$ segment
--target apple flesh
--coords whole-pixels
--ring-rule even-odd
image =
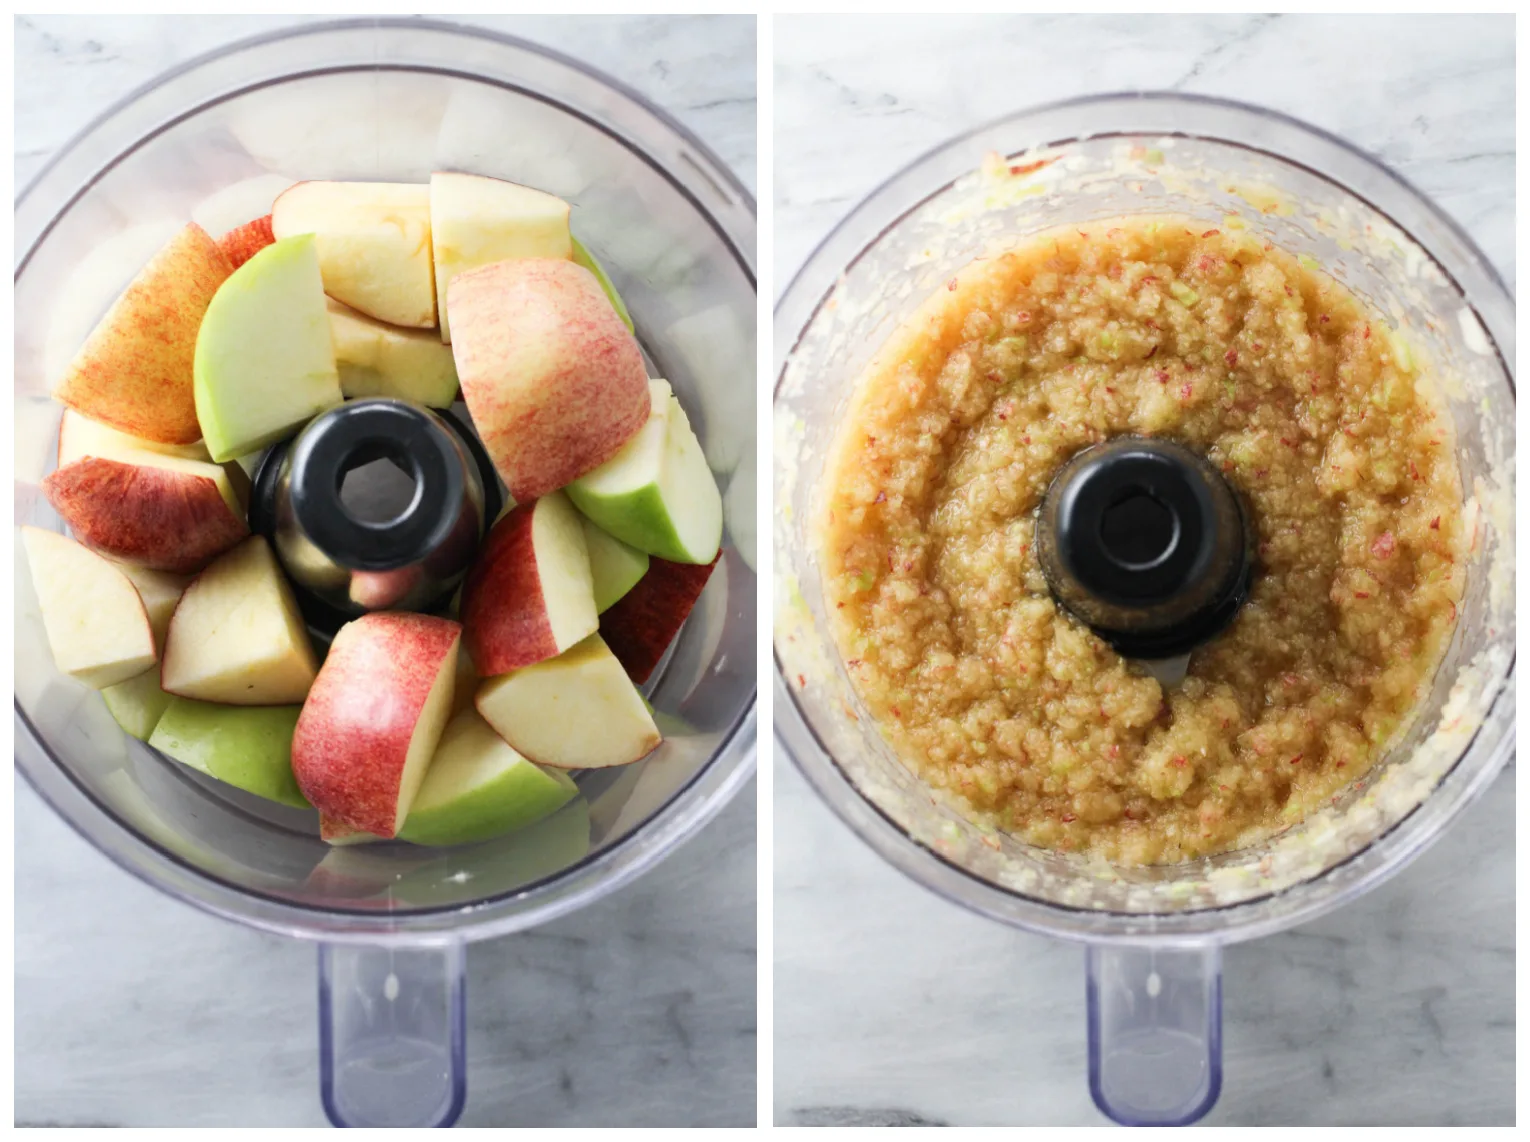
[[[457,276],[450,285],[447,304],[455,323],[454,353],[463,396],[483,443],[515,502],[522,503],[564,486],[610,459],[645,423],[652,407],[641,349],[610,306],[592,273],[568,260],[524,259],[497,263]]]
[[[32,579],[39,603],[49,646],[58,669],[93,688],[100,690],[145,672],[156,662],[155,639],[137,590],[117,566],[64,535],[26,525],[21,530]]]
[[[124,731],[135,738],[147,742],[173,698],[159,686],[159,672],[150,668],[138,676],[105,688],[101,692],[109,713]]]
[[[656,558],[652,560],[648,572],[634,588],[601,617],[600,634],[634,681],[641,685],[647,681],[699,598],[719,560],[720,556],[706,566],[675,563]]]
[[[421,845],[450,845],[480,842],[523,828],[553,813],[578,794],[577,787],[564,771],[540,768],[516,752],[472,709],[455,716],[443,733],[434,758],[398,837]]]
[[[723,521],[721,495],[684,410],[665,381],[650,380],[650,411],[644,426],[611,459],[576,480],[567,489],[569,497],[584,514],[605,531],[639,550],[674,562],[709,564],[720,548]]]
[[[605,532],[587,518],[581,518],[592,572],[593,591],[597,613],[605,612],[637,584],[649,569],[649,556]]]
[[[550,194],[503,180],[455,172],[433,173],[429,189],[430,219],[436,295],[439,299],[441,340],[449,344],[453,338],[449,322],[448,292],[450,284],[459,274],[501,261],[526,258],[569,259],[573,253],[568,203]]]
[[[237,269],[261,250],[275,242],[271,214],[262,217],[228,231],[218,241],[218,246],[230,263],[232,269]]]
[[[193,390],[194,359],[199,329],[211,302],[233,270],[226,257],[205,231],[193,223],[186,226],[144,266],[92,331],[53,391],[54,398],[84,415],[136,437],[167,443],[192,443],[202,436]]]
[[[301,791],[326,817],[343,826],[385,838],[394,837],[405,820],[437,746],[452,704],[456,653],[463,628],[451,620],[403,612],[369,614],[342,626],[304,704],[293,743],[293,770]]]
[[[640,760],[660,744],[661,736],[643,698],[620,663],[596,634],[559,656],[491,679],[481,686],[475,700],[477,710],[496,733],[527,758],[539,764],[564,769],[602,768],[627,764]]]
[[[182,595],[192,580],[189,576],[172,574],[119,562],[118,567],[126,575],[137,591],[148,618],[157,648],[162,653],[165,645],[170,621]]]
[[[275,441],[314,416],[343,402],[314,237],[306,235],[280,240],[259,252],[230,276],[210,302],[197,339],[195,358],[196,413],[209,454],[220,463],[249,453]]]
[[[458,379],[452,351],[434,332],[399,328],[375,320],[350,309],[331,299],[328,306],[335,355],[342,392],[347,399],[366,397],[394,397],[438,408],[450,407],[456,400]]]
[[[604,268],[590,251],[576,237],[571,239],[572,249],[572,260],[590,271],[600,284],[612,306],[629,331],[635,332],[634,324],[626,306]]]
[[[186,460],[210,462],[211,458],[200,439],[188,444],[168,444],[134,437],[66,408],[59,421],[57,469],[87,456],[112,457],[124,452],[147,451]]]
[[[255,535],[214,561],[186,588],[170,620],[161,667],[161,686],[176,696],[232,705],[269,706],[302,703],[317,674],[317,661],[295,598],[264,537]]]
[[[436,327],[436,302],[433,276],[430,187],[422,184],[312,181],[298,183],[276,198],[272,211],[272,231],[277,239],[313,233],[325,292],[357,311],[393,325],[417,328]]]
[[[598,627],[589,557],[579,515],[560,492],[514,507],[492,527],[463,585],[461,611],[465,641],[478,674],[489,677],[554,656],[593,633]]]
[[[294,732],[301,706],[244,707],[216,704],[173,697],[149,739],[149,745],[169,757],[218,780],[266,799],[300,808],[309,807],[292,774],[291,753]]]

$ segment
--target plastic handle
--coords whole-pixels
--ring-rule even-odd
[[[442,1127],[454,1124],[465,1102],[465,985],[463,944],[434,947],[399,948],[323,944],[319,951],[321,1094],[326,1113],[333,1125],[351,1127]]]
[[[1091,945],[1087,952],[1090,1089],[1097,1107],[1112,1120],[1125,1125],[1183,1125],[1195,1122],[1209,1112],[1219,1096],[1222,1076],[1221,1039],[1221,954],[1218,946],[1187,949]]]

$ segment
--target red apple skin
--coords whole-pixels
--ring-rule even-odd
[[[185,574],[196,572],[250,534],[246,521],[231,511],[214,481],[198,475],[88,456],[50,474],[42,483],[44,494],[81,543],[99,553],[148,568]]]
[[[612,457],[646,422],[651,407],[645,366],[638,343],[619,318],[595,276],[570,260],[529,258],[496,263],[458,275],[449,283],[447,300],[454,356],[464,399],[486,449],[515,501],[525,502],[562,487]]]
[[[137,437],[163,443],[191,444],[203,436],[195,411],[192,365],[200,322],[213,295],[233,271],[226,256],[202,228],[191,222],[145,265],[86,342],[54,390],[54,398],[90,418]]]
[[[649,570],[630,591],[601,615],[599,634],[637,685],[646,682],[696,602],[721,557],[720,553],[709,565],[679,564],[651,556]]]
[[[272,215],[268,215],[228,231],[217,242],[218,247],[228,259],[233,269],[237,269],[261,250],[275,241],[272,226]]]
[[[548,616],[533,540],[534,501],[517,505],[491,529],[464,582],[460,611],[464,632],[464,640],[479,676],[490,677],[555,656],[559,651]]]
[[[295,730],[292,748],[293,774],[301,790],[322,815],[341,825],[389,838],[396,834],[399,787],[413,732],[440,670],[452,668],[462,627],[449,619],[404,612],[369,613],[340,629],[304,703]]]

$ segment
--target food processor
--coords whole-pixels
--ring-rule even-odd
[[[924,156],[873,192],[814,251],[777,304],[774,423],[776,731],[781,747],[840,818],[896,868],[945,898],[995,920],[1085,945],[1090,1094],[1107,1117],[1124,1124],[1167,1125],[1195,1122],[1215,1104],[1221,1086],[1221,948],[1307,921],[1353,900],[1405,866],[1484,790],[1512,755],[1514,719],[1514,307],[1502,280],[1459,227],[1399,177],[1343,141],[1266,109],[1174,94],[1136,93],[1087,98],[1033,109],[980,127]],[[873,353],[918,305],[974,258],[996,255],[1042,229],[1138,213],[1183,214],[1217,225],[1241,225],[1299,257],[1312,258],[1388,319],[1439,378],[1452,419],[1471,544],[1457,629],[1427,697],[1378,765],[1327,807],[1256,846],[1184,864],[1126,867],[1029,846],[968,817],[899,762],[857,696],[831,636],[816,549],[820,475],[855,382]],[[1237,598],[1237,544],[1219,558],[1227,574],[1209,576],[1200,638],[1218,629],[1217,599]],[[1114,632],[1129,640],[1167,599],[1152,598]],[[1144,659],[1184,650],[1171,639],[1137,649]],[[1059,561],[1054,580],[1073,579],[1086,555]],[[1118,616],[1096,611],[1098,630]],[[1238,531],[1230,508],[1222,535]]]
[[[15,598],[16,758],[24,777],[84,837],[131,874],[190,904],[229,919],[319,944],[321,1101],[336,1125],[450,1125],[464,1106],[464,946],[559,917],[627,884],[700,829],[747,783],[755,765],[755,215],[753,199],[704,144],[643,98],[575,61],[513,38],[426,20],[363,20],[312,25],[234,44],[165,75],[104,114],[63,150],[16,200],[15,523],[62,530],[38,485],[55,464],[60,411],[48,389],[101,314],[152,253],[190,218],[215,235],[269,211],[273,196],[297,179],[427,181],[434,170],[460,169],[532,185],[570,201],[574,233],[600,259],[629,308],[652,375],[667,378],[686,409],[725,499],[722,559],[667,657],[644,687],[666,741],[640,764],[578,775],[579,795],[549,819],[485,844],[436,849],[391,842],[332,848],[319,839],[317,814],[258,799],[165,758],[120,730],[97,695],[54,669],[25,560],[18,560]],[[374,402],[363,415],[346,409],[266,466],[271,532],[301,546],[332,512],[311,516],[294,499],[293,461],[337,468],[366,460],[368,433],[389,417],[408,421],[394,463],[437,470],[441,504],[457,504],[467,527],[495,514],[499,491],[482,488],[456,429],[469,423],[461,407],[441,414]],[[447,591],[459,569],[442,554],[452,543],[429,527],[394,547],[419,551],[424,597]],[[315,574],[306,583],[314,612],[342,610],[355,596]],[[330,552],[365,539],[329,536],[321,546]]]

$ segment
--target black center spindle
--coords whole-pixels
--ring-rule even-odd
[[[1127,658],[1162,659],[1184,655],[1226,627],[1246,598],[1252,579],[1251,533],[1240,499],[1212,464],[1188,448],[1163,440],[1127,435],[1081,451],[1065,464],[1051,483],[1038,514],[1037,553],[1054,598]]]

